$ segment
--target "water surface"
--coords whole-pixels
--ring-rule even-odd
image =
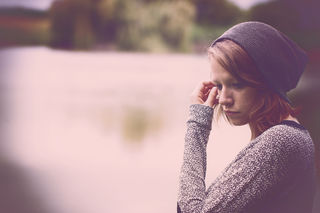
[[[182,160],[185,126],[188,113],[189,96],[197,83],[209,78],[209,65],[205,55],[162,54],[81,52],[72,52],[53,50],[43,47],[36,48],[15,48],[2,51],[6,56],[8,66],[2,68],[1,103],[3,110],[1,122],[3,132],[1,144],[1,153],[5,162],[17,171],[23,174],[24,179],[12,179],[13,184],[17,180],[25,189],[25,193],[33,195],[34,206],[44,206],[48,212],[67,213],[100,213],[151,212],[155,213],[175,212],[179,172]],[[248,143],[249,137],[248,126],[232,128],[223,123],[215,125],[209,143],[207,184],[211,182],[242,147]],[[26,207],[25,212],[34,212],[33,207]],[[10,188],[11,192],[20,189]],[[6,183],[0,180],[1,186]],[[18,202],[24,202],[22,197]],[[16,173],[9,173],[14,177]]]

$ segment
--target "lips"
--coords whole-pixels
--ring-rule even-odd
[[[231,111],[224,111],[226,115],[231,117],[236,115],[240,113],[239,112]]]

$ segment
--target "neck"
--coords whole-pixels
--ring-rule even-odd
[[[259,135],[257,127],[251,123],[249,123],[249,125],[251,132],[251,140],[254,140]],[[289,120],[294,121],[298,123],[300,122],[297,120],[298,119],[290,115],[288,117],[283,120]]]
[[[297,120],[298,119],[290,115],[285,119],[283,120],[289,120],[294,121],[298,123],[300,122]]]
[[[254,140],[258,135],[258,131],[256,127],[257,126],[255,126],[251,123],[249,123],[249,125],[251,132],[251,140]]]

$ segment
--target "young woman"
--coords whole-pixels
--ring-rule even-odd
[[[198,85],[191,96],[190,114],[188,119],[183,162],[181,170],[178,200],[178,212],[189,213],[204,212],[223,213],[311,213],[315,186],[314,157],[314,145],[308,132],[296,119],[297,110],[292,107],[286,93],[291,89],[295,88],[306,64],[306,55],[294,42],[273,27],[260,22],[245,22],[234,26],[213,42],[208,52],[211,68],[211,79]],[[225,116],[230,123],[235,126],[249,124],[252,135],[250,143],[244,148],[211,185],[207,189],[205,184],[206,164],[206,147],[212,124],[214,109],[218,110],[218,116]]]

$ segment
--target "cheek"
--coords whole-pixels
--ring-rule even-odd
[[[247,91],[243,94],[242,99],[245,101],[242,101],[242,105],[245,109],[249,111],[254,107],[257,102],[257,97],[258,95],[256,91],[248,90],[250,91]]]
[[[247,96],[247,100],[249,101],[247,101],[249,106],[247,106],[251,109],[255,107],[258,103],[258,94],[256,92],[253,92],[253,94],[252,92],[248,98]]]

